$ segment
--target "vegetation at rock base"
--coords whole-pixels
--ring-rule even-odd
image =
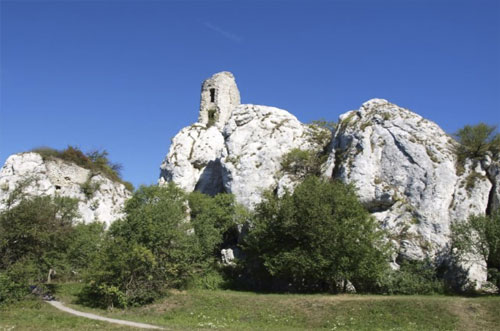
[[[224,194],[218,195],[213,198],[197,193],[187,195],[172,183],[165,187],[153,186],[139,188],[125,206],[126,217],[113,223],[107,234],[105,242],[86,279],[87,284],[80,295],[81,301],[94,306],[111,306],[120,307],[142,305],[151,302],[165,294],[166,290],[172,288],[182,288],[197,282],[210,284],[215,279],[216,284],[223,277],[218,277],[217,262],[220,258],[220,247],[223,242],[236,241],[237,232],[236,228],[239,209],[232,195]],[[188,204],[191,211],[191,219],[188,221]]]
[[[401,261],[399,270],[388,270],[386,274],[381,278],[380,287],[380,292],[390,294],[402,294],[406,295],[425,294],[441,294],[446,293],[449,289],[443,278],[438,276],[438,271],[435,265],[430,260],[426,260],[422,261]]]
[[[278,290],[304,292],[345,292],[350,281],[358,291],[368,291],[375,290],[379,281],[388,267],[389,246],[383,240],[384,234],[373,219],[359,202],[352,186],[348,186],[336,181],[327,181],[312,176],[305,179],[295,190],[293,194],[287,193],[280,198],[268,193],[263,202],[256,207],[256,213],[248,235],[244,238],[245,266],[258,288],[269,290]]]
[[[133,185],[129,182],[122,180],[120,172],[122,168],[121,164],[111,162],[108,157],[109,153],[105,150],[95,150],[84,153],[78,148],[73,146],[69,146],[63,150],[58,150],[47,147],[41,147],[33,149],[32,151],[41,155],[44,160],[54,159],[55,158],[70,162],[89,170],[95,173],[99,173],[114,181],[122,183],[129,191],[133,191],[134,189]]]
[[[466,158],[473,159],[479,159],[484,157],[488,151],[489,152],[496,156],[500,151],[500,134],[496,132],[497,127],[482,123],[475,125],[466,125],[455,133],[454,136],[457,140],[459,144],[455,151],[457,154],[459,162],[464,162]]]
[[[202,249],[203,258],[208,261],[217,262],[220,257],[220,252],[223,246],[236,246],[238,238],[238,226],[243,224],[247,220],[248,214],[245,208],[236,203],[234,195],[228,194],[217,194],[214,198],[196,191],[188,194],[188,199],[190,211],[191,222],[198,240],[198,242]]]
[[[74,279],[87,268],[99,247],[104,229],[103,225],[99,223],[74,225],[74,220],[78,217],[77,210],[77,201],[71,198],[40,196],[29,198],[16,193],[11,194],[9,207],[0,214],[0,303],[20,299],[29,294],[29,286],[49,283],[51,278],[66,280]]]
[[[490,215],[474,215],[462,222],[458,222],[452,225],[452,247],[455,251],[459,259],[466,261],[471,253],[480,256],[487,263],[488,271],[488,280],[500,287],[500,211],[497,211]]]
[[[200,267],[200,249],[196,244],[195,236],[189,234],[191,226],[186,220],[187,213],[184,192],[179,189],[172,184],[167,187],[152,186],[139,188],[125,206],[126,217],[113,223],[107,234],[105,242],[92,267],[92,271],[86,277],[86,285],[80,296],[82,302],[95,306],[114,306],[121,307],[148,303],[164,294],[166,289],[170,287],[178,287],[184,284],[191,275]]]

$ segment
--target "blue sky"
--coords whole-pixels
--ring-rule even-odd
[[[500,1],[472,0],[464,1],[426,0],[277,1],[9,1],[1,0],[0,99],[0,160],[2,164],[9,155],[39,146],[63,147],[75,145],[83,149],[103,148],[109,151],[112,160],[124,164],[123,177],[136,185],[155,183],[159,175],[159,166],[168,151],[171,138],[183,127],[197,121],[200,85],[204,79],[219,71],[227,70],[234,73],[240,90],[242,102],[275,106],[288,110],[304,122],[322,118],[335,121],[341,113],[358,108],[364,101],[375,97],[384,98],[434,121],[450,134],[465,125],[481,122],[500,125]]]

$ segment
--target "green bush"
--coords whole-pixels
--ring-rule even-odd
[[[309,175],[317,176],[321,176],[321,166],[326,160],[326,155],[310,150],[302,150],[298,148],[295,148],[283,156],[281,163],[282,170],[287,173],[295,176],[300,178],[304,178]]]
[[[403,294],[407,295],[422,294],[431,294],[444,293],[446,287],[444,281],[438,277],[437,269],[435,267],[430,261],[403,261],[400,266],[400,270],[392,270],[388,271],[381,281],[380,290],[382,293],[393,294]]]
[[[91,177],[89,177],[85,182],[80,185],[80,188],[82,192],[86,197],[87,199],[91,199],[96,191],[98,191],[100,187],[100,183],[98,182],[93,182],[91,181]]]
[[[29,258],[35,260],[45,274],[52,267],[60,265],[64,259],[64,250],[68,247],[70,242],[69,238],[72,231],[73,220],[77,217],[77,201],[73,199],[62,197],[37,196],[37,197],[23,199],[16,206],[6,210],[0,214],[0,269],[5,269],[22,259]]]
[[[13,300],[20,298],[20,293],[26,294],[30,284],[42,284],[48,280],[49,270],[55,270],[58,277],[64,278],[68,276],[72,267],[67,257],[67,250],[71,247],[73,235],[73,221],[77,216],[77,201],[69,198],[40,196],[29,198],[23,196],[20,192],[15,190],[8,199],[8,208],[0,213],[0,270],[3,286],[0,296],[3,302],[9,297]]]
[[[228,194],[218,194],[214,198],[196,191],[189,194],[188,198],[190,210],[191,222],[206,260],[220,260],[220,252],[223,246],[231,246],[237,244],[238,230],[237,226],[246,221],[247,215],[246,210],[241,205],[237,204],[234,195]]]
[[[456,149],[456,153],[460,164],[463,163],[467,158],[472,159],[481,159],[489,152],[496,156],[500,151],[500,134],[496,133],[497,126],[491,126],[484,123],[480,123],[476,125],[467,125],[453,134],[459,143],[458,147]]]
[[[70,241],[66,251],[66,258],[71,269],[71,274],[77,276],[78,280],[80,276],[87,271],[92,263],[96,258],[104,243],[105,231],[105,223],[94,222],[87,224],[80,223],[75,225],[71,234],[70,235]]]
[[[352,186],[346,186],[340,182],[323,180],[310,176],[298,185],[293,194],[286,194],[281,197],[277,197],[268,192],[265,196],[263,202],[256,207],[255,216],[248,235],[244,238],[243,249],[247,258],[243,261],[255,286],[262,289],[307,292],[341,292],[347,289],[341,285],[351,281],[358,291],[369,291],[375,288],[388,267],[389,246],[383,240],[384,234],[378,227],[377,223],[360,204]]]
[[[14,280],[5,273],[0,271],[0,306],[5,303],[7,303],[18,300],[29,294],[29,287],[21,281],[17,280]]]
[[[107,234],[105,242],[86,278],[87,284],[79,296],[83,303],[104,306],[133,306],[148,303],[163,295],[168,288],[177,288],[185,286],[190,278],[203,271],[204,261],[201,247],[191,225],[187,220],[187,199],[184,192],[171,183],[166,187],[152,186],[139,188],[125,206],[126,217],[113,223]]]

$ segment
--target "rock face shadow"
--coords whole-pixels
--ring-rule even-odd
[[[201,174],[197,184],[196,185],[195,190],[211,196],[215,196],[216,194],[225,192],[223,182],[223,178],[222,173],[223,169],[219,158],[209,162]]]

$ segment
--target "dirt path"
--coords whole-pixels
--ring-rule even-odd
[[[47,303],[60,310],[74,315],[76,316],[83,317],[95,320],[104,321],[111,323],[128,326],[139,328],[148,329],[159,329],[164,330],[161,327],[148,324],[128,321],[104,317],[90,313],[81,312],[67,307],[62,303],[58,301],[46,301]]]

